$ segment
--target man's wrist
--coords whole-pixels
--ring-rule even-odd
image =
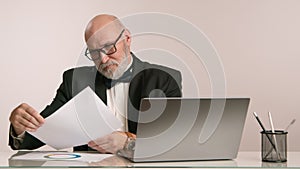
[[[12,144],[11,146],[15,148],[13,149],[19,149],[21,144],[22,144],[25,137],[25,131],[18,135],[15,133],[13,126],[11,126],[10,129],[9,133],[13,141],[12,140]]]
[[[127,132],[124,133],[127,135],[127,139],[124,145],[123,149],[126,151],[134,151],[135,147],[135,143],[136,137],[134,134]]]
[[[10,135],[15,139],[21,140],[22,139],[23,140],[25,136],[25,131],[22,132],[18,134],[17,132],[16,134],[15,128],[14,130],[13,126],[11,126],[10,131]]]

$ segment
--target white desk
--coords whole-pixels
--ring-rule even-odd
[[[289,168],[300,168],[300,152],[288,152],[288,157],[287,162],[283,163],[271,163],[261,162],[260,152],[239,152],[238,157],[233,160],[211,161],[201,161],[179,162],[172,162],[138,163],[133,163],[125,159],[115,156],[96,162],[89,163],[85,162],[73,161],[37,161],[15,160],[10,160],[11,156],[17,153],[17,151],[12,151],[10,152],[0,152],[0,168],[13,168],[17,167],[32,168],[32,167],[39,168],[65,168],[72,167],[81,168],[96,167],[125,168],[129,167],[156,168],[173,168],[171,167],[178,168],[276,168],[280,167]]]

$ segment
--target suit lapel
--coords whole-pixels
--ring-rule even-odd
[[[95,92],[98,96],[99,97],[100,97],[103,102],[107,105],[107,100],[106,91],[107,89],[104,83],[104,79],[103,75],[102,75],[99,73],[97,73],[95,83]]]
[[[128,130],[133,133],[136,133],[136,129],[137,125],[140,102],[142,95],[143,88],[144,84],[143,75],[144,74],[140,73],[143,69],[143,62],[142,62],[132,53],[131,53],[133,61],[133,75],[130,83],[129,90],[128,109],[127,108],[128,126]]]

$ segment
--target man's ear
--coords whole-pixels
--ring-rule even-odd
[[[123,39],[126,41],[127,45],[130,45],[131,43],[131,35],[128,29],[125,29],[124,34],[125,38]]]

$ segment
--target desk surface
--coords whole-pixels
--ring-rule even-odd
[[[71,161],[64,160],[56,161],[43,161],[21,160],[11,160],[12,156],[18,152],[16,150],[11,152],[0,152],[0,168],[21,167],[29,168],[33,167],[42,168],[44,167],[49,168],[61,168],[74,167],[79,168],[98,167],[127,168],[125,167],[159,168],[159,167],[163,168],[167,167],[170,168],[174,167],[179,168],[238,168],[275,168],[279,167],[290,168],[300,167],[300,152],[288,152],[288,158],[287,162],[283,163],[271,163],[261,162],[260,153],[258,152],[239,152],[238,157],[233,160],[204,161],[177,162],[163,162],[141,163],[133,163],[123,158],[116,156],[112,156],[101,160],[96,162],[85,162],[73,160]]]

